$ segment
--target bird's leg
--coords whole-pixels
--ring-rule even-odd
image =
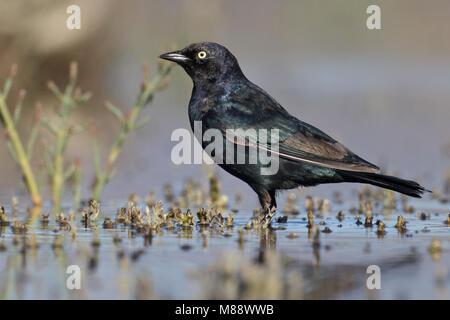
[[[275,191],[271,191],[264,190],[257,192],[258,194],[259,200],[264,213],[264,215],[260,222],[260,223],[264,228],[268,227],[270,223],[272,218],[276,211],[277,203],[276,205]]]

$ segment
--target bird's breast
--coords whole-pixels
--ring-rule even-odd
[[[209,111],[214,108],[217,103],[218,97],[211,95],[201,95],[193,94],[190,101],[189,106],[189,116],[191,121],[201,121],[204,115]]]

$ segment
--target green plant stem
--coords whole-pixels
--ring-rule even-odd
[[[62,104],[60,113],[61,121],[59,128],[55,129],[54,133],[56,136],[56,144],[53,156],[52,185],[52,192],[53,208],[55,213],[59,213],[61,206],[61,199],[64,192],[64,183],[66,179],[64,172],[64,157],[70,133],[69,132],[69,117],[72,109],[76,104],[72,97],[76,82],[76,64],[72,63],[71,68],[71,74],[69,82],[63,95],[62,96],[55,85],[50,85],[51,89],[58,98],[60,98]]]
[[[130,132],[140,126],[136,122],[141,112],[151,101],[155,92],[158,91],[162,81],[166,78],[172,67],[172,63],[164,63],[161,67],[158,73],[152,80],[144,79],[143,86],[141,91],[138,97],[137,102],[125,119],[121,115],[121,111],[116,111],[120,115],[116,115],[121,123],[120,131],[109,152],[106,165],[102,172],[98,167],[97,169],[95,182],[93,190],[93,199],[99,201],[105,185],[110,181],[115,173],[114,166],[119,155],[122,149],[123,144]],[[98,148],[98,143],[96,142],[95,148]]]
[[[74,208],[77,209],[79,208],[81,199],[82,178],[81,174],[81,170],[80,166],[79,161],[75,164],[74,179]]]
[[[26,184],[31,196],[33,202],[36,206],[40,206],[42,201],[36,181],[24,148],[16,130],[13,120],[9,111],[3,94],[0,94],[0,112],[6,128],[8,137],[12,143],[14,150],[16,158],[18,162],[22,169]]]

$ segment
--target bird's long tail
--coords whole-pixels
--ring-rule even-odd
[[[344,181],[349,182],[367,183],[370,184],[395,191],[417,198],[421,198],[424,192],[429,191],[415,181],[401,179],[396,177],[392,176],[383,175],[374,173],[358,172],[339,170],[339,174],[344,178]]]

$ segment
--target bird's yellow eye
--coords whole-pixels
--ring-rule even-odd
[[[206,58],[207,54],[205,51],[200,51],[199,53],[198,51],[198,55],[197,53],[198,58],[202,59]]]

